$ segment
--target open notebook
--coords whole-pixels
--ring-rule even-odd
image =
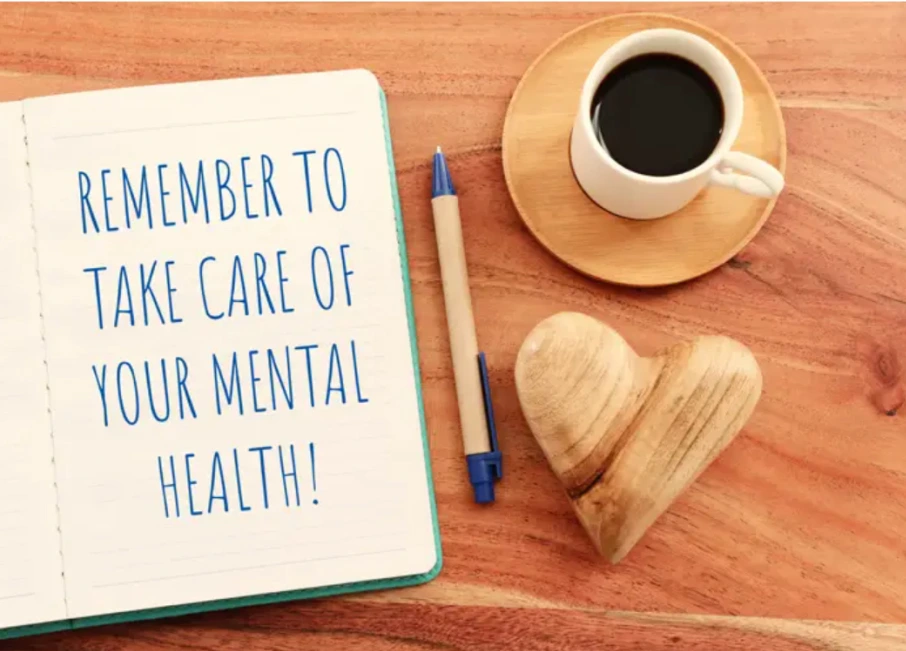
[[[54,622],[57,628],[131,618],[420,582],[437,574],[440,552],[426,447],[408,276],[383,92],[372,74],[359,70],[98,91],[0,104],[0,361],[0,629],[21,634],[25,625]]]

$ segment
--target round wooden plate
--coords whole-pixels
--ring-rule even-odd
[[[717,33],[694,22],[663,14],[621,14],[598,20],[565,35],[534,62],[522,78],[510,102],[503,131],[502,156],[507,185],[517,209],[527,227],[548,250],[566,264],[591,277],[623,285],[658,286],[681,282],[702,275],[730,259],[754,237],[772,210],[777,200],[758,199],[727,188],[709,187],[681,211],[660,219],[640,221],[617,217],[600,208],[586,196],[572,174],[569,152],[570,133],[584,79],[599,56],[614,42],[638,30],[669,27],[685,30],[707,39],[726,55],[740,76],[745,96],[743,124],[734,149],[758,156],[785,172],[786,136],[780,108],[767,80],[751,59],[734,44]]]

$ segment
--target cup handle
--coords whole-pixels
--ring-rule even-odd
[[[784,178],[778,170],[768,163],[749,154],[734,151],[726,154],[711,173],[710,182],[716,185],[732,188],[751,195],[767,198],[777,196],[784,187]],[[744,173],[739,174],[735,170]]]

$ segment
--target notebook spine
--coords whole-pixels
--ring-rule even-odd
[[[65,580],[65,560],[63,550],[56,462],[56,446],[54,436],[53,416],[50,399],[51,395],[48,361],[44,306],[43,287],[41,281],[34,203],[34,194],[32,180],[31,161],[25,105],[22,101],[22,115],[23,137],[26,155],[24,160],[28,188],[29,208],[32,232],[32,244],[35,262],[35,271],[37,282],[39,305],[40,334],[43,352],[43,361],[45,376],[46,405],[50,427],[51,455],[50,461],[53,473],[53,485],[55,498],[56,522],[59,545],[61,576],[63,583],[63,590],[64,608],[69,614],[68,598]]]

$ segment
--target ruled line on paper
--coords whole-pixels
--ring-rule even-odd
[[[8,545],[0,546],[0,555],[2,555],[6,552],[11,552],[8,554],[5,555],[10,557],[13,550],[17,551],[21,551],[23,549],[23,545],[21,543],[17,543],[13,545]],[[23,528],[23,532],[26,532],[26,528]],[[6,540],[2,541],[6,543]]]
[[[129,563],[112,566],[110,569],[124,571],[141,567],[151,567],[186,561],[195,561],[262,552],[274,552],[289,549],[295,549],[318,545],[327,545],[364,540],[376,540],[386,538],[398,538],[406,532],[400,529],[382,534],[372,534],[338,539],[327,539],[304,542],[295,542],[276,546],[254,547],[249,547],[237,550],[204,553],[185,556],[174,556],[164,560],[155,560],[144,562]]]
[[[16,526],[8,527],[4,528],[0,528],[0,533],[5,533],[21,531],[25,529],[26,528],[20,525]]]
[[[26,490],[18,492],[5,492],[3,495],[3,502],[25,501],[32,496],[32,492],[28,489],[32,487],[38,483],[37,480],[24,480],[16,483],[23,484]],[[7,530],[8,529],[0,528],[0,532]]]
[[[0,595],[0,601],[4,601],[8,600],[17,599],[34,596],[35,592],[31,592],[27,593],[22,593],[10,595]]]
[[[320,474],[319,476],[333,478],[349,476],[353,475],[359,477],[369,476],[377,474],[382,474],[386,473],[386,469],[381,467],[369,467],[367,468],[361,468],[345,469],[339,472],[325,473]],[[395,487],[398,485],[394,483],[388,485]]]
[[[224,574],[235,572],[304,564],[314,562],[357,557],[372,556],[404,551],[406,550],[402,547],[360,553],[328,556],[302,560],[240,567],[218,570],[157,577],[149,579],[116,582],[100,584],[94,584],[92,588],[104,588],[164,581],[201,576]]]
[[[369,508],[378,507],[388,504],[396,504],[399,500],[398,490],[386,490],[379,493],[379,499],[352,501],[348,499],[334,502],[338,507],[333,511],[337,514],[358,514]],[[107,536],[110,531],[118,532],[122,530],[122,525],[117,521],[97,523],[92,527],[97,537]],[[257,533],[241,532],[234,537],[244,537],[250,535],[260,535]],[[345,521],[331,521],[323,526],[333,526],[337,524],[345,524]],[[290,533],[300,527],[294,525],[282,530]],[[396,489],[399,485],[394,482],[390,487]],[[196,540],[194,536],[185,538],[188,541]],[[357,518],[355,522],[360,522],[362,518]]]
[[[67,134],[54,137],[54,140],[63,140],[114,135],[143,132],[148,132],[222,125],[255,122],[263,122],[322,117],[332,117],[356,114],[355,110],[308,114],[300,114],[259,118],[251,118],[213,122],[189,123],[181,123],[151,127],[146,127],[113,131],[92,132],[80,134]]]
[[[347,520],[334,520],[324,521],[308,525],[296,525],[259,531],[250,532],[246,531],[220,536],[220,540],[239,540],[253,537],[257,539],[271,535],[281,535],[294,534],[300,531],[338,527],[353,524],[365,526],[383,521],[386,516],[382,516],[370,519],[361,517]],[[100,555],[104,556],[125,553],[145,553],[149,550],[156,550],[166,548],[188,546],[194,544],[206,544],[206,540],[199,540],[195,535],[153,545],[129,547],[110,548],[90,551],[90,555]],[[369,502],[369,506],[379,505],[397,502],[396,497],[379,501]]]
[[[0,323],[19,323],[27,320],[27,318],[20,314],[11,314],[6,312],[7,307],[8,306],[4,305],[4,315],[0,317]]]

